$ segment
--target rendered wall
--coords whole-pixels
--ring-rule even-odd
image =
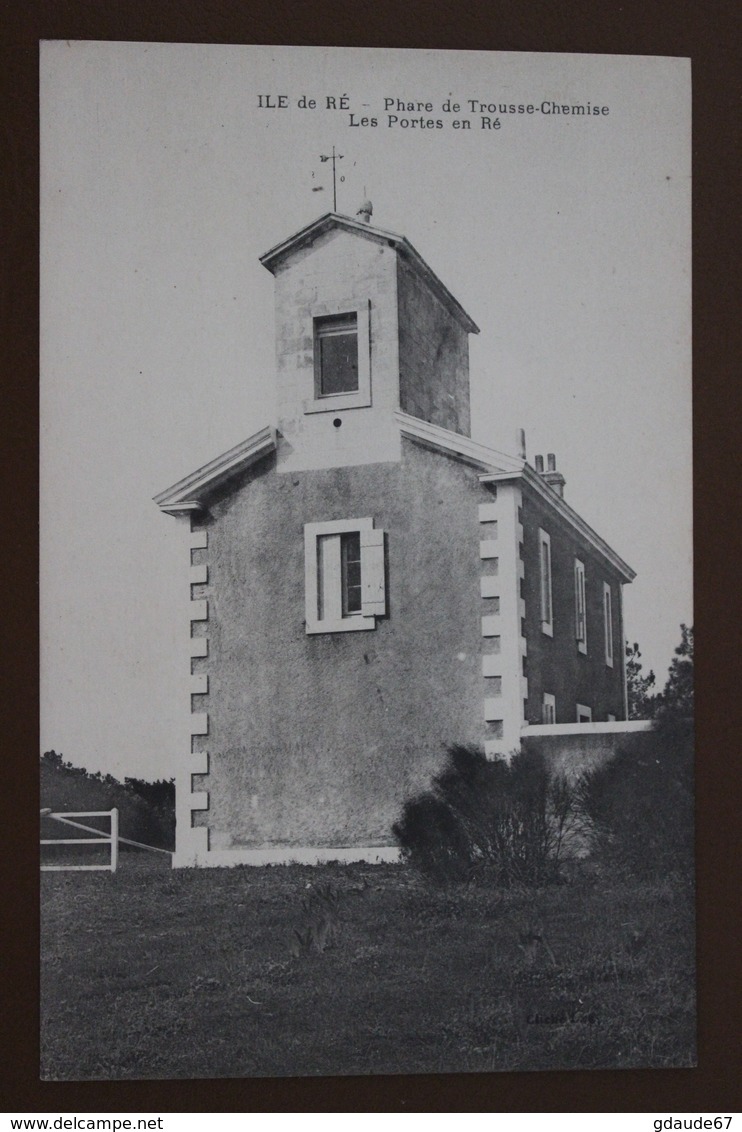
[[[400,258],[398,262],[399,348],[399,390],[400,406],[405,412],[460,434],[470,436],[470,403],[468,334],[417,274]]]
[[[591,707],[593,721],[606,721],[610,712],[619,720],[624,719],[623,628],[621,622],[620,584],[618,574],[599,552],[560,519],[556,513],[530,491],[523,490],[523,556],[525,563],[524,591],[526,615],[528,693],[525,712],[526,722],[533,724],[542,723],[542,697],[545,692],[556,697],[556,723],[575,723],[577,703]],[[541,631],[539,527],[550,535],[551,547],[553,619],[553,638]],[[587,654],[579,652],[575,634],[575,595],[574,564],[576,556],[584,563],[586,583]],[[606,666],[603,623],[603,581],[612,585],[613,649],[613,667]]]
[[[273,457],[255,468],[247,480],[215,502],[200,523],[208,532],[208,584],[200,595],[208,600],[208,694],[193,696],[193,711],[208,713],[208,734],[194,737],[195,750],[209,750],[209,775],[194,775],[194,790],[208,792],[208,809],[196,815],[196,825],[208,826],[211,850],[278,845],[392,845],[391,827],[405,798],[426,787],[442,760],[445,745],[455,742],[483,742],[483,712],[479,504],[491,498],[470,468],[405,440],[402,462],[275,475]],[[307,636],[304,628],[304,522],[367,516],[387,532],[387,615],[370,631]]]

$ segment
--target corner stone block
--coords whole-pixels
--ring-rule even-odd
[[[497,540],[492,539],[480,540],[480,559],[496,559],[500,552]]]
[[[206,549],[208,546],[208,532],[204,530],[191,532],[190,539],[190,549]]]
[[[495,722],[502,719],[502,697],[486,697],[484,700],[484,719],[488,722]]]
[[[204,674],[200,674],[198,675],[192,675],[190,679],[190,695],[207,694],[208,692],[208,675]]]
[[[497,575],[484,575],[480,579],[480,593],[482,598],[489,598],[498,597],[500,593],[500,584]]]
[[[190,731],[191,735],[208,735],[208,713],[193,713],[190,717]]]
[[[496,616],[486,616],[481,618],[481,626],[482,636],[489,637],[499,636],[500,632],[500,618]]]
[[[208,638],[204,637],[196,637],[190,639],[190,658],[197,658],[208,656]]]
[[[189,767],[191,775],[202,774],[209,774],[209,755],[207,751],[195,752],[189,756]]]
[[[487,654],[482,656],[482,675],[486,678],[497,677],[502,676],[502,660],[500,654]]]
[[[498,517],[498,509],[496,503],[486,503],[478,505],[479,522],[496,522]]]
[[[190,621],[204,621],[208,620],[208,600],[197,600],[190,602]]]
[[[189,579],[191,585],[204,584],[208,583],[208,567],[205,565],[191,566]]]

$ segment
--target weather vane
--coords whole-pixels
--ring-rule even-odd
[[[344,155],[336,153],[334,145],[331,154],[327,155],[320,155],[320,160],[323,164],[328,161],[332,161],[333,191],[333,212],[337,212],[337,193],[336,162],[342,159]],[[322,191],[324,186],[315,186],[311,191]],[[339,179],[342,184],[345,180],[345,178],[342,174]]]

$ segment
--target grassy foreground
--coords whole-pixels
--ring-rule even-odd
[[[481,887],[433,890],[403,867],[290,867],[170,872],[167,861],[129,853],[117,873],[42,873],[42,1078],[51,1079],[214,1077],[685,1066],[694,1064],[694,932],[688,893],[668,883],[640,886],[583,881],[546,890],[504,893]],[[331,910],[329,930],[317,932],[317,909]]]

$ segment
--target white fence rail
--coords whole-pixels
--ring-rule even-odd
[[[57,839],[41,839],[40,845],[91,845],[104,844],[110,846],[110,863],[101,865],[41,864],[41,871],[108,871],[115,873],[118,867],[119,845],[119,816],[117,807],[107,811],[96,811],[60,813],[45,809],[41,811],[41,817],[46,816],[65,824],[99,836],[94,837]],[[70,819],[72,818],[106,817],[110,819],[110,833],[101,835],[100,830]]]

